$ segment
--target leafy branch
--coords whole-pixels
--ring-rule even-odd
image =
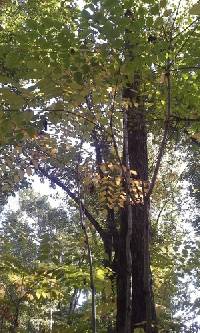
[[[79,198],[65,185],[55,176],[51,174],[48,173],[45,169],[40,166],[38,166],[38,169],[42,175],[49,179],[52,183],[56,184],[58,187],[62,188],[77,205],[79,205]],[[101,237],[103,241],[106,237],[106,232],[100,225],[97,221],[89,211],[84,205],[82,201],[81,204],[81,205],[83,212],[88,219],[94,227]]]

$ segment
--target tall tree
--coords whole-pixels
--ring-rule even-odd
[[[198,70],[199,32],[199,18],[193,16],[199,13],[199,5],[182,7],[180,0],[176,6],[167,1],[96,1],[86,1],[82,11],[73,3],[53,0],[42,2],[8,3],[3,14],[2,29],[0,33],[2,38],[1,52],[2,84],[1,88],[2,100],[2,133],[7,132],[6,140],[2,136],[2,143],[26,142],[24,154],[29,154],[32,146],[32,156],[31,163],[35,165],[39,173],[47,177],[55,184],[63,188],[75,202],[79,203],[75,170],[77,162],[78,145],[71,145],[72,139],[93,145],[96,152],[96,158],[89,161],[83,156],[82,171],[83,182],[93,177],[89,184],[91,193],[95,183],[104,211],[100,220],[98,210],[89,211],[82,201],[81,206],[84,213],[102,238],[108,258],[108,263],[112,268],[116,276],[117,286],[117,316],[116,329],[118,333],[129,333],[134,328],[142,327],[147,332],[156,331],[155,307],[152,293],[149,250],[150,236],[149,205],[172,124],[179,122],[187,122],[193,131],[198,117],[195,110],[199,100],[199,74]],[[150,181],[148,174],[148,135],[156,132],[162,135]],[[64,150],[67,144],[67,154],[72,164],[69,169],[66,160],[60,161],[58,165],[51,165],[56,142],[58,150]],[[55,137],[56,133],[45,134],[48,125],[53,131],[53,124],[59,127],[58,141],[49,141],[49,137]],[[97,192],[86,197],[85,201],[90,208],[91,200],[98,197]],[[41,151],[46,154],[41,163]],[[37,107],[37,115],[32,111]],[[12,48],[8,49],[8,40]]]

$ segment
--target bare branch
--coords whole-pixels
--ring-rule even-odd
[[[82,197],[79,171],[79,167],[81,156],[80,154],[77,169],[77,180],[78,194],[78,198],[77,198],[79,206],[80,223],[83,230],[86,245],[87,249],[89,267],[90,277],[90,284],[92,296],[92,320],[91,318],[92,324],[92,333],[96,333],[96,294],[94,278],[93,262],[92,257],[92,253],[87,230],[85,223],[83,206],[82,201]]]
[[[78,205],[79,205],[79,200],[77,196],[72,192],[71,192],[69,188],[61,182],[58,178],[51,174],[50,176],[47,171],[43,168],[40,166],[38,166],[38,170],[42,173],[41,174],[47,178],[55,184],[64,190],[74,202]],[[83,212],[87,218],[91,223],[99,234],[101,236],[102,240],[105,240],[107,234],[106,232],[100,225],[93,216],[84,205],[82,201],[81,204],[81,205]]]
[[[164,152],[165,147],[167,142],[167,138],[169,127],[170,118],[171,110],[171,82],[170,67],[170,63],[168,63],[168,70],[166,71],[167,85],[167,103],[166,114],[165,125],[164,130],[163,137],[159,150],[157,160],[152,178],[152,181],[151,179],[149,190],[146,196],[147,200],[151,195],[153,191],[156,181],[160,166],[161,162]]]
[[[194,26],[192,25],[199,21],[199,17],[196,18],[196,19],[189,24],[186,28],[179,32],[178,33],[178,34],[173,37],[173,41],[185,32],[191,27]]]
[[[182,0],[179,0],[179,2],[176,9],[175,17],[174,17],[172,29],[173,29],[178,15],[179,14],[179,10],[180,6]]]
[[[177,68],[171,69],[172,72],[179,71],[190,70],[194,70],[199,69],[200,71],[200,66],[198,65],[196,66],[184,66]]]

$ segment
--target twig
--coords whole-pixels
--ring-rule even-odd
[[[88,260],[89,264],[90,278],[90,284],[92,295],[92,333],[96,333],[96,293],[94,279],[93,265],[91,248],[90,246],[89,239],[85,223],[84,219],[83,202],[82,204],[81,194],[80,175],[79,173],[80,157],[78,162],[77,169],[77,178],[78,196],[79,208],[80,220],[81,226],[83,230],[85,238],[85,242],[87,247]]]
[[[177,68],[171,69],[171,72],[178,71],[190,70],[199,69],[200,71],[200,66],[198,65],[196,66],[185,66]]]
[[[164,152],[165,147],[167,142],[167,138],[169,126],[170,117],[171,113],[171,81],[170,68],[171,66],[170,61],[168,58],[168,62],[166,74],[165,73],[167,80],[167,103],[166,114],[165,125],[164,130],[163,137],[159,150],[156,164],[152,178],[151,182],[150,183],[149,189],[147,193],[146,198],[149,199],[153,191],[156,181],[160,166],[161,162]]]
[[[199,25],[195,26],[192,30],[190,30],[189,34],[178,50],[176,53],[175,58],[176,59],[187,43],[190,39],[191,35],[195,30],[198,26]],[[198,19],[199,21],[199,18]]]
[[[175,24],[179,11],[180,5],[182,0],[179,0],[179,2],[177,6],[175,15],[172,26],[172,31],[173,29]]]
[[[195,23],[199,21],[199,17],[196,18],[196,19],[189,24],[186,28],[181,31],[176,35],[173,37],[173,41],[181,35],[186,31]]]
[[[161,208],[158,214],[156,221],[156,226],[157,226],[162,213],[168,202],[168,200],[166,201],[165,202]]]

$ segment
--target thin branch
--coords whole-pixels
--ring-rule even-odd
[[[30,110],[30,109],[26,111],[22,111],[25,112],[32,111],[40,113],[49,112],[62,112],[66,114],[74,115],[75,117],[80,118],[93,125],[100,130],[105,132],[106,133],[110,135],[110,134],[109,130],[104,127],[96,122],[88,118],[81,114],[77,111],[71,111],[64,109],[53,110],[43,109],[38,109]],[[19,109],[10,109],[9,110],[5,110],[1,111],[4,112],[8,114],[9,116],[9,112],[20,112]],[[122,111],[118,111],[116,112],[120,112]],[[95,116],[94,117],[95,119]]]
[[[199,122],[200,120],[200,118],[193,118],[181,117],[174,115],[170,114],[172,115],[170,115],[169,124],[175,122],[173,121],[180,122]],[[159,122],[163,122],[164,119],[160,117],[161,118],[154,118],[152,117],[148,120],[146,120],[146,123],[150,123],[158,121]]]
[[[171,111],[171,82],[170,67],[170,63],[168,63],[168,68],[166,72],[167,84],[167,104],[166,115],[164,131],[163,137],[159,150],[156,164],[152,178],[151,182],[150,183],[149,189],[147,193],[146,198],[149,199],[152,193],[155,186],[156,181],[160,166],[161,162],[164,152],[165,147],[167,142],[167,137],[169,128],[169,124]]]
[[[170,119],[171,117],[172,121],[175,120],[178,122],[183,122],[181,121],[186,122],[199,122],[200,120],[200,118],[193,118],[181,117],[174,115],[170,115]]]
[[[185,66],[177,68],[171,69],[172,72],[186,70],[190,70],[199,69],[200,71],[200,66],[196,65],[198,66]]]
[[[189,41],[192,34],[196,29],[198,26],[199,25],[195,26],[192,30],[190,30],[189,34],[178,50],[176,53],[175,58],[176,59],[187,43]],[[199,18],[198,19],[199,21]]]
[[[155,186],[156,181],[162,158],[164,153],[164,149],[167,141],[167,137],[169,125],[169,121],[167,119],[165,122],[165,126],[164,131],[163,138],[160,146],[158,155],[156,165],[154,171],[154,172],[150,185],[149,189],[146,196],[148,198],[150,198],[151,195]]]
[[[40,166],[38,166],[38,169],[41,173],[43,175],[55,184],[64,190],[74,202],[78,205],[79,205],[79,200],[77,196],[72,192],[71,192],[69,188],[61,182],[58,178],[51,174],[50,176],[47,171],[43,168]],[[84,205],[82,201],[81,203],[82,209],[85,215],[94,227],[101,237],[103,241],[104,240],[106,236],[106,232],[100,225],[93,216]]]
[[[168,40],[168,35],[163,24],[162,23],[161,27],[163,31],[164,35],[166,39],[167,42]],[[161,20],[161,14],[159,10],[159,17]]]
[[[199,21],[199,17],[196,18],[196,19],[189,24],[186,28],[179,32],[178,33],[178,34],[173,37],[173,41],[185,32],[195,23]]]
[[[64,110],[66,109],[53,110],[43,109],[42,111],[40,110],[42,112],[62,112],[68,114],[73,115],[86,121],[89,123],[90,123],[102,130],[102,127],[96,123],[97,122],[90,120],[92,119],[89,119],[83,115],[81,114],[79,113],[81,112],[74,111]]]
[[[168,200],[166,201],[165,202],[161,208],[158,214],[156,221],[156,226],[157,226],[162,213],[168,202]]]
[[[78,192],[78,196],[79,210],[81,227],[82,227],[84,233],[86,246],[87,246],[88,260],[89,264],[90,280],[90,284],[92,295],[92,332],[95,333],[96,333],[96,292],[95,288],[94,277],[93,265],[92,254],[89,239],[85,223],[84,218],[84,214],[82,201],[81,192],[80,177],[79,173],[80,157],[82,156],[79,156],[79,161],[77,167],[77,178]]]
[[[172,31],[175,25],[176,20],[179,13],[179,11],[180,5],[182,0],[179,0],[179,2],[177,6],[175,15],[172,26]]]
[[[119,152],[117,144],[115,137],[113,126],[113,115],[114,105],[111,110],[110,124],[111,136],[113,145],[116,155],[118,161],[122,170],[122,174],[123,172],[123,164],[119,154]]]

